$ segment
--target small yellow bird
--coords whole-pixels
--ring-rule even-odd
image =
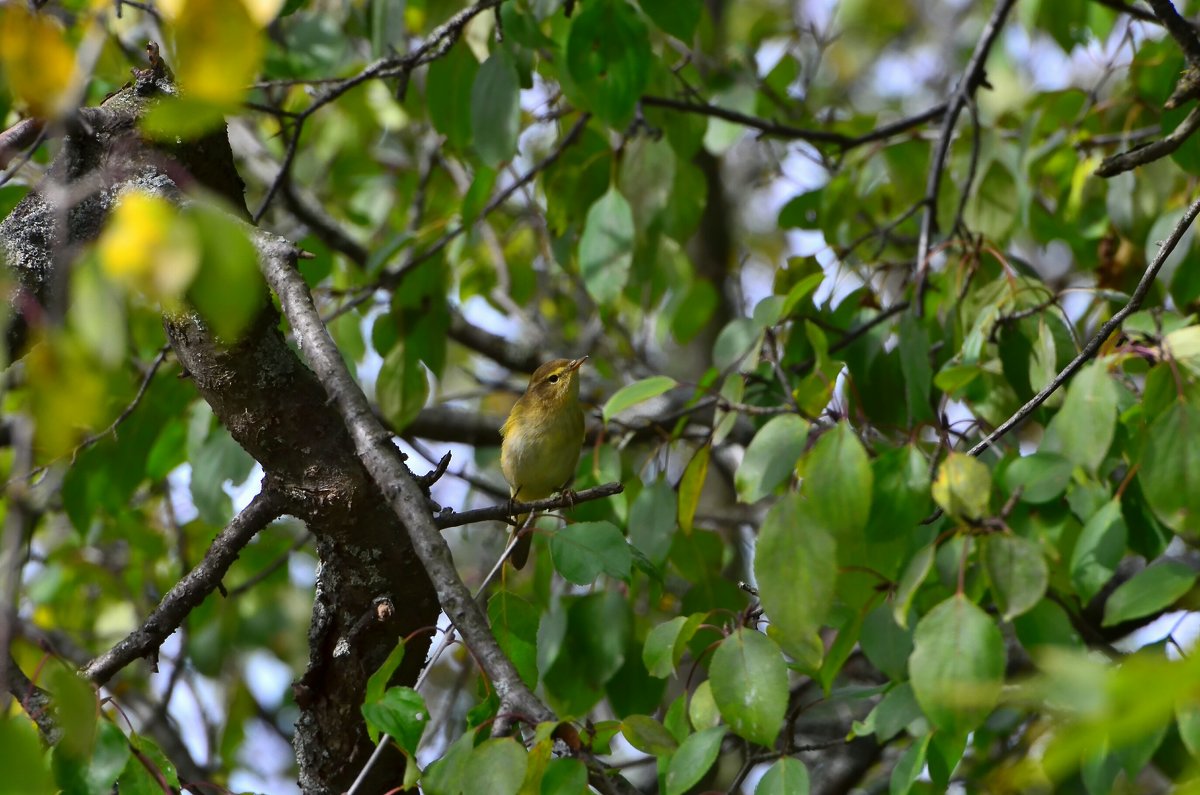
[[[573,478],[583,442],[585,429],[584,414],[579,398],[579,369],[588,356],[573,360],[557,359],[544,363],[532,374],[527,390],[515,404],[502,428],[501,468],[511,490],[511,499],[525,501],[542,499],[566,488]],[[516,568],[524,567],[530,549],[531,535],[527,533],[515,546],[510,558]],[[527,515],[517,516],[515,532],[524,526]]]

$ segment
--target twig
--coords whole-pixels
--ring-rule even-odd
[[[1124,13],[1138,20],[1161,25],[1161,21],[1152,13],[1141,8],[1127,3],[1122,0],[1094,0],[1092,1],[1121,13]]]
[[[370,80],[408,75],[415,68],[443,56],[459,37],[467,24],[479,13],[500,5],[505,0],[480,0],[480,2],[461,10],[432,32],[421,46],[402,56],[389,56],[376,60],[357,74],[332,83],[306,108],[296,115],[292,134],[279,172],[269,186],[259,207],[252,217],[255,224],[259,221],[282,185],[290,178],[290,169],[295,157],[304,123],[317,111],[352,89]]]
[[[361,288],[357,295],[346,302],[326,317],[326,321],[334,319],[364,302],[377,290],[395,287],[407,272],[429,260],[476,223],[482,220],[530,181],[559,159],[565,150],[579,137],[590,118],[589,114],[583,113],[570,130],[547,156],[533,166],[512,184],[492,198],[474,219],[466,223],[461,223],[441,237],[428,248],[412,257],[400,267],[383,272],[375,283]]]
[[[485,521],[507,519],[515,515],[537,512],[542,512],[569,507],[575,504],[608,497],[623,492],[623,485],[618,482],[611,482],[578,492],[571,496],[565,495],[528,502],[509,502],[469,511],[442,513],[433,520],[440,530]]]
[[[1170,155],[1180,147],[1200,126],[1200,107],[1192,109],[1182,122],[1169,134],[1152,143],[1105,158],[1093,173],[1100,177],[1111,177]]]
[[[1189,64],[1195,65],[1200,63],[1200,39],[1195,28],[1182,18],[1170,0],[1147,0],[1155,15],[1171,36],[1181,48]]]
[[[282,502],[273,490],[265,487],[239,515],[217,535],[202,561],[171,589],[141,625],[109,650],[82,667],[81,675],[98,685],[104,685],[119,671],[137,658],[155,655],[159,647],[180,625],[186,618],[217,586],[244,546],[263,528],[283,512]]]
[[[839,132],[806,129],[778,123],[703,102],[694,102],[650,95],[641,97],[642,104],[717,118],[757,130],[764,136],[805,141],[810,143],[832,145],[844,152],[866,144],[886,139],[920,126],[941,116],[946,111],[946,104],[942,103],[919,114],[889,123],[860,136],[850,136]]]
[[[309,541],[309,534],[305,533],[296,539],[287,550],[270,563],[262,570],[228,591],[226,595],[227,599],[234,599],[249,591],[287,564],[292,554],[303,548]]]
[[[0,526],[0,682],[8,683],[14,675],[9,665],[15,666],[10,655],[10,646],[16,629],[21,572],[25,561],[22,552],[34,526],[36,515],[28,501],[27,479],[33,459],[34,427],[31,419],[22,415],[13,417],[13,457],[11,467],[13,475],[4,492],[6,514]],[[0,713],[7,710],[8,700],[0,696]]]
[[[71,460],[73,464],[80,453],[110,435],[115,437],[117,429],[128,419],[140,404],[157,372],[165,361],[170,351],[170,345],[164,345],[159,351],[155,358],[143,376],[137,392],[132,400],[119,414],[107,428],[84,439],[71,451]],[[51,464],[44,464],[30,470],[29,477],[35,477],[46,470]]]
[[[984,67],[991,48],[998,37],[1004,22],[1016,0],[999,0],[956,87],[947,107],[932,164],[928,176],[924,200],[925,204],[920,231],[915,269],[915,311],[918,317],[923,315],[931,242],[936,229],[937,201],[954,130],[961,111],[976,89],[984,80]]]
[[[1169,236],[1161,245],[1157,254],[1144,273],[1128,302],[1111,317],[1088,341],[1080,352],[1040,391],[1008,419],[970,449],[967,454],[977,457],[990,447],[1041,405],[1087,362],[1094,357],[1105,340],[1120,327],[1125,319],[1139,308],[1163,265],[1200,212],[1200,199],[1196,199],[1188,208]]]

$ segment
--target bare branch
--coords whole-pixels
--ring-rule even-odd
[[[919,114],[883,125],[863,135],[851,136],[833,131],[805,129],[778,123],[706,103],[696,102],[649,95],[641,97],[642,104],[717,118],[758,130],[763,136],[806,141],[810,143],[831,145],[844,152],[869,143],[884,140],[937,119],[945,113],[947,103],[939,104]]]
[[[1195,65],[1200,63],[1200,39],[1195,28],[1181,17],[1170,0],[1147,0],[1157,18],[1179,45],[1189,63]]]
[[[1167,156],[1174,152],[1200,128],[1200,107],[1193,109],[1188,115],[1170,134],[1155,142],[1105,158],[1094,172],[1096,176],[1107,178],[1125,172]]]
[[[1020,423],[1059,389],[1088,361],[1094,357],[1103,343],[1115,331],[1119,329],[1126,318],[1141,306],[1158,273],[1185,233],[1200,212],[1200,199],[1196,199],[1188,208],[1167,239],[1162,242],[1157,254],[1144,273],[1128,302],[1100,327],[1079,352],[1047,385],[1010,417],[969,450],[968,454],[977,457]]]
[[[214,540],[203,560],[174,586],[164,597],[143,623],[108,651],[83,666],[81,673],[95,684],[103,685],[119,671],[139,657],[156,656],[158,648],[182,623],[190,612],[214,590],[246,544],[263,528],[282,513],[282,504],[271,489],[264,489],[251,502]]]
[[[924,200],[925,204],[918,244],[915,275],[916,282],[914,311],[920,317],[924,310],[924,299],[932,238],[936,231],[937,202],[942,178],[958,117],[975,91],[984,82],[985,62],[1016,0],[999,0],[985,27],[965,70],[949,101],[928,177]]]
[[[7,662],[5,689],[17,701],[28,716],[37,726],[47,744],[56,745],[62,737],[62,730],[52,710],[52,698],[50,693],[35,685],[23,672],[12,657],[8,655]]]

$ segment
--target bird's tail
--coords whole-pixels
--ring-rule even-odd
[[[531,547],[532,537],[532,527],[529,527],[524,534],[519,536],[509,558],[515,569],[519,570],[523,568],[527,562]],[[522,520],[518,524],[518,529],[513,531],[519,533],[524,525],[524,521],[529,515],[522,517],[518,517]]]

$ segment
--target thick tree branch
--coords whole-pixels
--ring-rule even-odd
[[[924,300],[932,239],[937,230],[937,206],[941,182],[958,117],[976,90],[984,81],[986,60],[1016,0],[997,0],[996,6],[984,29],[965,70],[948,103],[927,180],[915,268],[915,313],[920,317],[924,311]]]
[[[305,355],[344,419],[361,460],[408,531],[414,549],[431,577],[442,607],[491,682],[500,703],[500,716],[517,716],[538,722],[554,719],[554,715],[523,683],[516,669],[492,635],[483,612],[456,571],[450,550],[432,518],[423,493],[402,463],[388,433],[377,420],[319,316],[306,284],[294,267],[297,250],[283,239],[260,235],[261,267],[297,336]],[[497,721],[497,729],[502,729],[507,722],[503,717]]]
[[[518,514],[547,511],[570,507],[575,504],[608,497],[623,492],[624,488],[620,482],[610,482],[569,495],[564,495],[528,502],[504,503],[483,508],[460,512],[443,512],[435,517],[434,522],[440,530],[489,520],[506,520]]]
[[[103,685],[128,664],[141,657],[157,657],[158,648],[183,622],[191,611],[200,604],[219,584],[244,547],[262,529],[283,513],[283,503],[270,488],[264,488],[238,516],[216,536],[203,560],[171,588],[143,623],[108,651],[83,666],[81,674],[97,685]]]
[[[438,532],[421,491],[400,460],[389,433],[381,426],[354,380],[320,318],[305,283],[294,267],[295,249],[283,239],[276,239],[261,243],[263,273],[276,294],[309,363],[343,417],[362,462],[409,533],[417,555],[432,578],[441,606],[465,639],[485,673],[491,678],[504,711],[513,711],[538,721],[552,719],[551,713],[521,681],[517,671],[491,634],[485,618],[455,570],[449,547]]]

